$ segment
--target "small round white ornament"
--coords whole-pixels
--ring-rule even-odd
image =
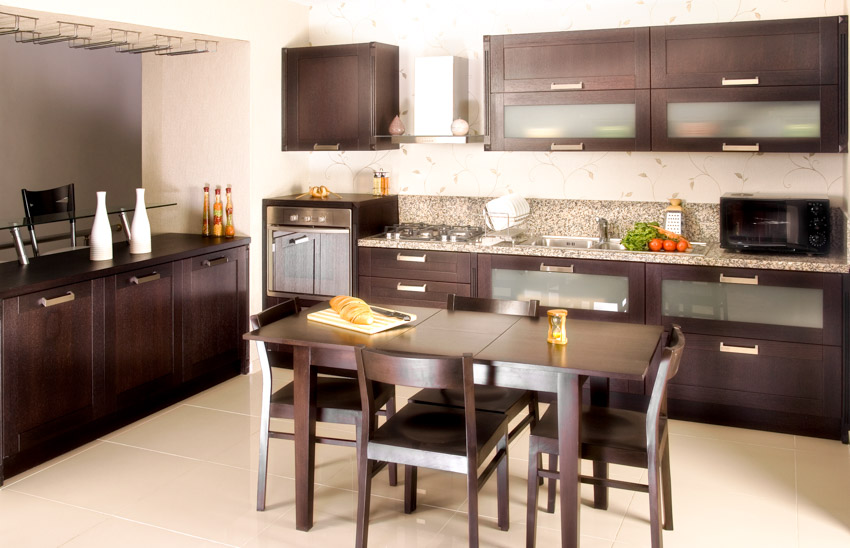
[[[451,131],[453,135],[458,136],[464,136],[468,134],[469,128],[469,124],[465,120],[461,119],[457,119],[452,122],[451,127]]]

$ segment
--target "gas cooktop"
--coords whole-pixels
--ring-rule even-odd
[[[384,233],[374,237],[375,238],[399,241],[442,242],[454,242],[473,243],[478,241],[485,231],[480,227],[419,223],[404,223],[387,226]]]

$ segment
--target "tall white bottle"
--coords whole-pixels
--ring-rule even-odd
[[[151,253],[151,233],[149,220],[146,211],[143,188],[136,188],[136,201],[135,210],[132,223],[130,229],[130,254],[136,254]]]
[[[89,239],[90,247],[90,258],[93,261],[110,260],[113,258],[113,252],[111,226],[108,217],[106,205],[106,191],[98,191],[96,194],[97,200],[96,211]]]

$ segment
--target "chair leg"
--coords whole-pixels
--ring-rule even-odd
[[[509,497],[508,440],[507,433],[502,439],[498,445],[497,451],[504,451],[504,455],[497,467],[497,495],[498,517],[498,525],[501,530],[508,531],[510,523],[509,516]]]
[[[536,540],[536,519],[540,483],[537,481],[539,477],[538,471],[540,467],[542,456],[537,447],[536,438],[532,436],[529,441],[529,452],[527,482],[527,521],[526,544],[526,548],[534,548]]]
[[[667,530],[673,530],[672,487],[669,448],[669,441],[664,447],[662,454],[661,469],[662,492],[661,495],[664,509],[663,518],[663,528]]]
[[[554,513],[555,509],[557,480],[552,478],[549,479],[547,498],[547,502],[546,513]],[[548,454],[549,465],[548,470],[552,472],[557,472],[558,468],[558,455],[554,454]]]
[[[658,463],[654,458],[649,461],[648,472],[649,504],[650,508],[651,548],[662,548],[661,524],[660,509],[660,494],[658,472]]]
[[[388,463],[389,485],[392,486],[397,486],[398,482],[398,465],[395,463]],[[396,408],[395,395],[386,402],[386,417],[388,421],[396,412]]]
[[[260,435],[259,458],[257,492],[257,510],[262,512],[265,508],[267,480],[268,456],[269,444],[268,423],[262,425]]]
[[[531,401],[529,405],[529,413],[531,416],[531,421],[529,427],[529,431],[532,432],[539,421],[539,402],[537,392],[532,391],[531,396]],[[543,457],[541,452],[537,452],[537,468],[542,470],[543,466],[542,459]],[[537,481],[539,485],[543,485],[544,481],[544,477],[538,477]]]
[[[364,459],[366,463],[358,462],[358,502],[357,511],[356,540],[355,544],[357,548],[366,548],[368,541],[368,531],[370,508],[371,479],[374,465],[374,461],[369,459]]]
[[[468,516],[468,544],[470,548],[478,548],[479,544],[478,511],[479,513],[478,502],[478,479],[477,474],[473,469],[467,475]]]
[[[405,465],[404,469],[405,473],[404,498],[404,513],[409,514],[415,511],[417,503],[417,467],[408,465]]]
[[[597,509],[608,510],[608,487],[605,485],[594,485],[593,488],[594,494],[593,507]],[[608,463],[600,461],[592,461],[593,478],[608,478],[609,467]]]

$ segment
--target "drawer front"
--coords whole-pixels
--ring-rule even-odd
[[[686,332],[708,335],[737,337],[836,346],[841,345],[841,275],[834,274],[670,265],[647,265],[647,323],[680,324]]]
[[[686,344],[679,372],[670,382],[668,396],[672,399],[789,413],[838,418],[841,411],[841,347],[787,343],[756,339],[706,336],[686,333]]]
[[[370,303],[435,307],[445,308],[448,294],[452,293],[462,296],[471,296],[471,288],[470,284],[425,281],[420,279],[400,278],[381,278],[360,276],[360,297]]]
[[[361,263],[368,263],[365,267],[371,277],[404,278],[411,278],[418,280],[470,284],[470,253],[398,249],[372,248],[361,248],[361,259]]]

